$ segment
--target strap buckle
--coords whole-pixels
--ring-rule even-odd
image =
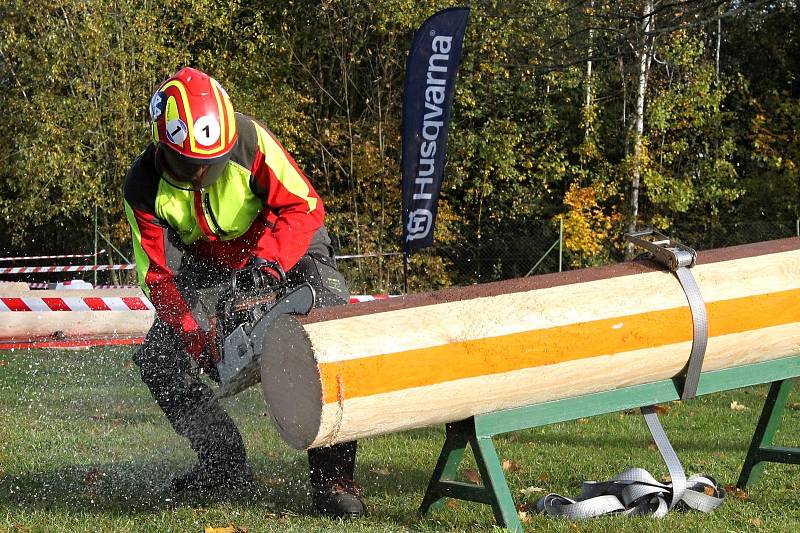
[[[673,272],[682,267],[690,268],[695,265],[697,258],[697,253],[694,249],[679,243],[659,232],[652,229],[649,229],[626,234],[626,239],[633,244],[642,248],[653,254],[654,258]]]
[[[701,371],[708,338],[708,328],[706,307],[702,296],[690,269],[696,262],[697,254],[695,250],[676,242],[657,231],[649,229],[625,235],[630,242],[651,252],[655,260],[668,268],[677,278],[687,298],[692,316],[693,328],[693,341],[681,394],[681,399],[689,399],[696,396]]]

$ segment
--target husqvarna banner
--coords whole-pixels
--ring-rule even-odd
[[[452,102],[461,52],[461,47],[469,12],[469,8],[448,8],[437,13],[426,20],[416,33],[409,54],[406,71],[403,111],[402,165],[403,177],[403,251],[410,252],[432,245],[439,193],[442,182]]]

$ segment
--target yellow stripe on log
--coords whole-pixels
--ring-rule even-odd
[[[339,402],[340,382],[344,384],[347,399],[430,385],[484,375],[496,374],[568,361],[658,347],[692,340],[692,322],[689,307],[684,307],[529,331],[496,337],[484,338],[413,350],[320,364],[324,403]],[[800,321],[800,289],[707,303],[709,338],[792,323]]]

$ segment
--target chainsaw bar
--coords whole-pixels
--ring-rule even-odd
[[[236,327],[224,340],[223,357],[216,367],[220,377],[220,385],[215,394],[216,399],[226,398],[236,394],[260,381],[260,359],[262,355],[262,341],[270,325],[276,317],[285,314],[306,314],[313,308],[315,301],[315,292],[311,285],[306,283],[289,292],[274,303],[264,315],[253,324],[245,323]]]

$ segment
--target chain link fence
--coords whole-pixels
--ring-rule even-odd
[[[409,293],[424,292],[450,286],[462,286],[615,263],[625,260],[624,231],[620,228],[616,235],[610,239],[602,253],[589,257],[569,250],[557,222],[546,220],[535,220],[518,226],[513,233],[503,237],[476,238],[457,245],[437,245],[412,255],[409,273]],[[796,236],[800,236],[800,220],[742,222],[723,225],[699,224],[678,224],[660,231],[698,251]],[[403,267],[402,258],[396,251],[394,255],[377,255],[369,257],[340,259],[339,266],[346,276],[353,294],[387,293],[400,295],[403,291]],[[338,250],[341,256],[350,252]]]
[[[408,283],[409,293],[425,292],[451,286],[462,286],[615,263],[625,260],[624,230],[620,227],[614,236],[605,243],[602,253],[588,256],[571,251],[567,245],[569,236],[561,233],[559,223],[551,220],[533,220],[518,224],[501,236],[479,237],[474,235],[455,245],[436,244],[411,256]],[[359,254],[355,246],[344,237],[335,239],[339,267],[345,275],[353,294],[402,294],[404,290],[403,257],[398,251]],[[795,236],[800,236],[800,220],[742,222],[727,224],[679,224],[660,230],[671,237],[698,250],[718,248]],[[77,279],[93,282],[94,273],[53,273],[1,277],[0,281],[50,282]],[[135,271],[120,272],[99,272],[96,284],[137,284]],[[70,264],[89,264],[90,260],[69,260]],[[23,264],[48,264],[53,261]],[[105,261],[113,261],[110,255]]]

